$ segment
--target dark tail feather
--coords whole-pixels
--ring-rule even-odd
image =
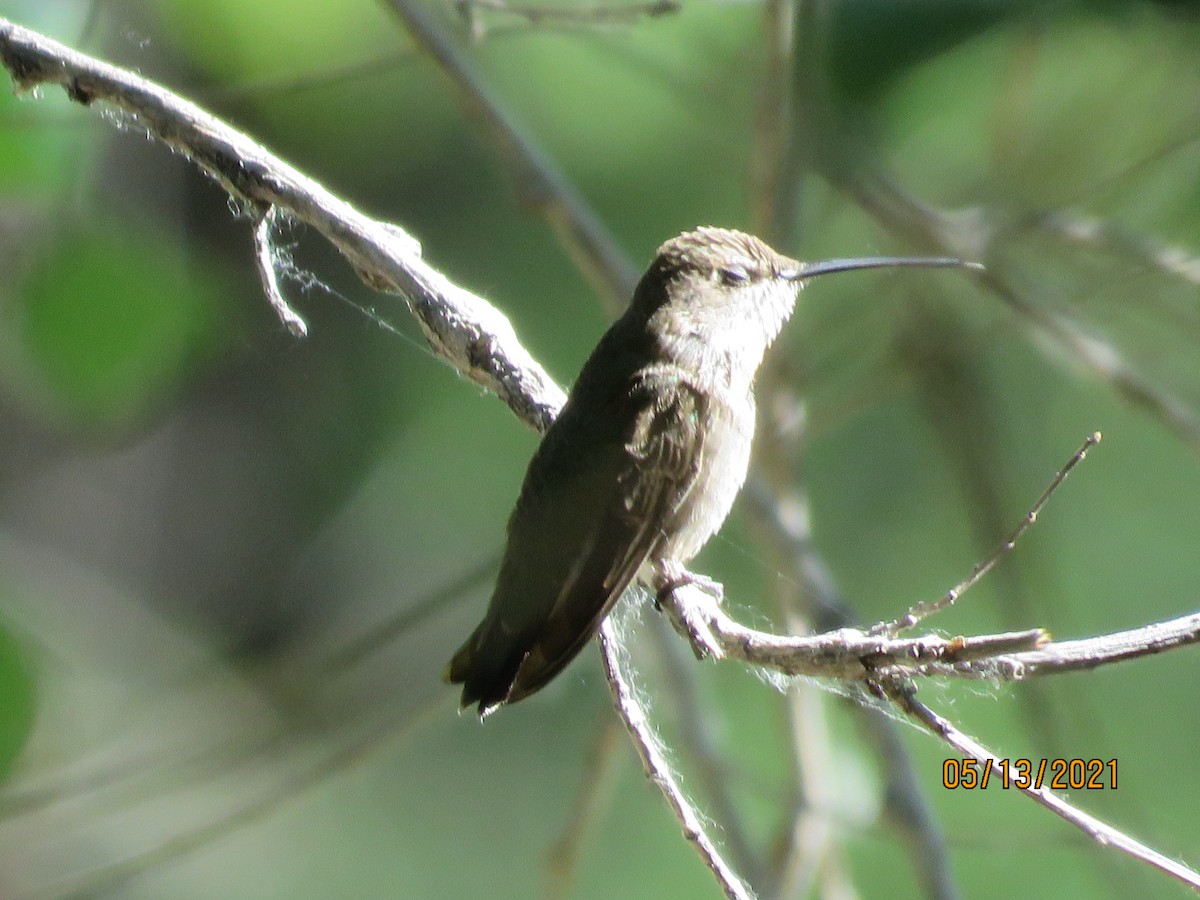
[[[484,621],[453,656],[443,673],[443,678],[447,683],[463,685],[460,707],[464,708],[477,703],[480,719],[484,718],[509,700],[509,693],[517,671],[526,653],[520,644],[512,639],[501,639],[498,635],[485,633],[488,623]]]

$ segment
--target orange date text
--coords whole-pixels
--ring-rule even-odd
[[[1023,758],[983,760],[970,758],[949,758],[942,765],[942,786],[947,789],[987,788],[992,783],[1004,789],[1037,790],[1044,788],[1052,790],[1117,789],[1117,760],[1062,758],[1032,760]]]

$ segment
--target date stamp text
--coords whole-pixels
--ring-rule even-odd
[[[1014,789],[1088,790],[1117,788],[1117,759],[1058,758],[1034,760],[1024,758],[988,760],[949,758],[942,764],[943,787],[947,789],[961,789],[986,788],[991,784],[997,784],[1004,789]]]

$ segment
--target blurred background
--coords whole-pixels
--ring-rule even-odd
[[[493,897],[720,897],[617,725],[594,647],[542,694],[479,724],[438,680],[441,667],[481,615],[535,433],[429,353],[399,298],[371,294],[315,233],[284,225],[276,235],[287,295],[309,323],[309,338],[292,338],[265,304],[254,266],[250,224],[214,184],[124,120],[46,90],[0,102],[0,897],[174,898]],[[814,281],[763,373],[757,485],[694,567],[724,583],[731,611],[746,623],[781,630],[890,618],[952,586],[1008,532],[1090,431],[1106,437],[1007,561],[931,627],[949,635],[1045,626],[1061,639],[1101,634],[1194,611],[1200,576],[1200,261],[1200,27],[1193,4],[1173,2],[703,2],[595,7],[566,0],[547,6],[431,2],[421,8],[641,270],[664,239],[701,223],[750,229],[799,259],[889,253],[951,253],[986,261],[988,274],[896,271]],[[0,1],[0,15],[159,81],[243,129],[359,208],[409,229],[433,265],[502,308],[533,355],[567,386],[615,310],[576,266],[494,144],[389,3]],[[629,658],[689,786],[734,860],[763,896],[1178,897],[1166,877],[1097,846],[1012,791],[945,791],[942,744],[808,684],[772,685],[732,665],[698,664],[651,610],[626,612]],[[1171,856],[1200,864],[1196,650],[1022,685],[922,684],[920,697],[1003,756],[1117,759],[1119,790],[1072,792],[1073,801]],[[896,810],[905,772],[933,821],[915,840]],[[770,525],[771,502],[788,500],[802,526],[789,545]]]

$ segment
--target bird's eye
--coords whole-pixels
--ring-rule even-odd
[[[734,286],[743,284],[749,280],[749,275],[746,269],[740,266],[729,266],[720,269],[719,274],[722,283],[728,286]]]

